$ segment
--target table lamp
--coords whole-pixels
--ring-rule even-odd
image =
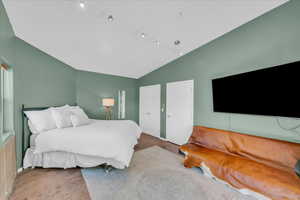
[[[112,118],[112,107],[113,107],[115,102],[113,98],[103,98],[102,101],[102,105],[104,106],[106,114],[106,120],[111,120]]]

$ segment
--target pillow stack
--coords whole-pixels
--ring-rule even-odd
[[[46,131],[58,128],[76,127],[89,124],[90,120],[84,111],[78,106],[74,106],[64,105],[66,106],[58,107],[51,107],[51,108],[39,111],[26,111],[25,113],[29,120],[28,123],[30,131],[34,134],[37,134]]]

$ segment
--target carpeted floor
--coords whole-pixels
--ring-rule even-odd
[[[182,157],[156,146],[135,153],[130,168],[123,170],[119,170],[115,169],[107,174],[102,168],[82,169],[82,174],[87,185],[92,200],[108,199],[113,200],[198,200],[256,200],[252,197],[246,196],[218,182],[212,180],[201,174],[200,169],[187,169],[182,166]]]

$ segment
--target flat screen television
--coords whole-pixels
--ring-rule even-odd
[[[213,94],[213,106],[214,112],[234,113],[273,116],[300,118],[300,62],[295,62],[287,64],[263,69],[216,79],[212,80]]]

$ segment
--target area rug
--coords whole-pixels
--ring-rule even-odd
[[[130,167],[124,170],[119,170],[115,169],[108,173],[107,173],[101,168],[81,169],[82,173],[92,200],[256,200],[255,198],[244,195],[225,185],[202,175],[200,169],[187,169],[182,166],[183,157],[156,146],[135,153],[131,163]]]

